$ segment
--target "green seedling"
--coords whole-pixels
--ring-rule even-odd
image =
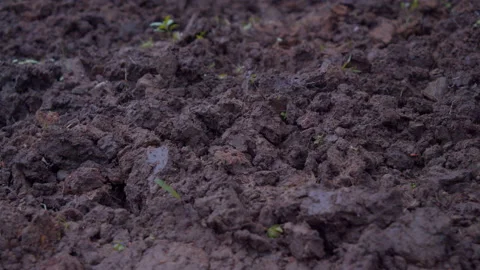
[[[314,141],[314,145],[319,146],[323,144],[324,142],[324,135],[322,134],[315,136]]]
[[[257,75],[255,74],[251,74],[249,78],[249,82],[252,86],[253,85],[255,84],[257,79]]]
[[[149,25],[154,28],[154,31],[161,32],[171,32],[175,29],[178,28],[178,23],[177,25],[171,17],[172,16],[166,16],[162,22],[154,22]]]
[[[206,67],[209,69],[214,69],[216,65],[215,64],[214,62],[210,64]]]
[[[14,59],[12,62],[12,63],[20,65],[31,64],[38,64],[39,62],[39,61],[32,59],[27,59],[20,61],[18,59]]]
[[[281,112],[280,115],[281,117],[284,121],[287,120],[287,112]]]
[[[276,238],[280,237],[283,232],[283,230],[280,225],[276,224],[267,229],[267,236],[270,238]]]
[[[147,49],[153,47],[154,45],[154,43],[151,37],[148,41],[146,41],[141,44],[141,48]]]
[[[247,31],[251,29],[252,28],[252,24],[253,23],[249,22],[242,25],[243,30]]]
[[[412,189],[414,189],[418,187],[419,186],[415,183],[411,183],[410,185]]]
[[[113,246],[113,249],[116,251],[120,252],[124,250],[126,248],[123,244],[119,243],[115,243]]]
[[[473,26],[475,28],[479,28],[480,26],[480,19],[476,21]]]
[[[352,58],[351,54],[350,54],[347,59],[344,63],[341,68],[343,69],[341,70],[345,70],[350,63],[351,61],[351,56]]]
[[[248,22],[242,24],[242,27],[244,31],[248,31],[248,30],[252,29],[253,25],[259,21],[258,18],[252,17],[250,17],[248,21]]]
[[[443,4],[445,8],[450,9],[452,8],[452,3],[449,1],[442,1]]]
[[[320,52],[324,52],[326,50],[326,46],[323,44],[322,43],[319,47]]]
[[[202,31],[200,32],[195,35],[196,37],[196,39],[204,39],[207,33],[206,31]]]
[[[400,4],[402,9],[410,9],[408,10],[413,11],[417,9],[418,9],[419,5],[419,0],[414,0],[411,2],[401,2],[401,4]]]
[[[177,42],[181,40],[183,35],[184,34],[177,31],[176,31],[172,33],[172,37],[173,41]]]
[[[359,151],[359,148],[355,147],[351,145],[349,147],[350,150],[357,152]]]
[[[413,11],[417,9],[418,9],[419,5],[419,0],[413,0],[410,7],[410,10]]]
[[[58,222],[63,226],[64,230],[68,230],[70,226],[68,222],[65,218],[66,217],[60,216],[58,217],[57,218]]]
[[[222,80],[227,78],[228,76],[229,75],[223,73],[218,75],[218,79]]]
[[[162,180],[158,178],[157,178],[154,180],[156,184],[158,184],[161,188],[169,193],[175,198],[180,200],[181,198],[180,196],[175,189],[174,189],[169,185]]]
[[[244,69],[244,66],[237,66],[234,71],[235,74],[239,74],[243,73]]]
[[[355,73],[360,73],[361,71],[357,69],[355,68],[357,67],[350,67],[352,55],[350,54],[347,59],[343,64],[341,68],[343,70],[349,70]]]

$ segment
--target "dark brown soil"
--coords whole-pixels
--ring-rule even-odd
[[[76,1],[33,0],[25,1],[1,0],[0,13],[0,269],[289,269],[480,269],[480,0],[420,0],[418,6],[408,1],[366,0],[317,1],[313,0],[238,1],[230,0],[137,0],[133,1],[91,0]],[[154,32],[148,24],[161,20],[169,14],[179,26],[174,34]],[[159,177],[181,194],[179,200],[154,183]],[[283,231],[276,239],[267,236],[267,229],[278,223]],[[29,58],[40,62],[27,64]]]

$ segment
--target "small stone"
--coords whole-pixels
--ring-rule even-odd
[[[426,11],[433,10],[437,8],[439,3],[438,2],[437,0],[422,0],[424,1],[419,1],[419,9],[422,11]]]
[[[83,270],[84,268],[80,262],[77,258],[66,253],[60,253],[62,254],[56,255],[56,256],[46,260],[40,267],[41,270]]]
[[[58,181],[62,181],[66,179],[65,178],[68,176],[68,172],[64,170],[60,170],[58,171],[57,172],[57,176],[56,176]]]
[[[326,135],[325,138],[325,142],[333,143],[337,141],[338,140],[338,136],[334,134],[328,134],[330,135]]]
[[[270,242],[268,238],[257,235],[249,232],[250,231],[244,230],[240,230],[233,233],[234,236],[237,240],[246,242],[247,243],[254,249],[260,252],[265,252],[273,249],[273,245]]]
[[[77,194],[81,194],[98,188],[102,186],[104,182],[106,182],[105,178],[101,174],[100,170],[95,168],[91,168],[81,167],[66,177],[65,181],[68,191]]]
[[[444,97],[447,92],[448,89],[447,80],[445,77],[440,77],[434,81],[429,83],[427,87],[422,92],[423,95],[427,98],[433,101],[439,101]]]
[[[344,128],[338,127],[337,127],[334,132],[336,132],[334,133],[340,137],[342,137],[346,135],[346,130]]]
[[[340,16],[344,16],[348,14],[349,10],[347,6],[340,4],[338,4],[332,7],[333,14],[334,13]]]
[[[414,165],[414,161],[407,155],[398,149],[391,148],[393,149],[387,149],[385,156],[387,165],[400,170],[411,169]]]
[[[214,159],[217,164],[224,167],[228,170],[232,172],[241,173],[247,168],[252,167],[248,156],[242,152],[232,148],[225,148],[214,151]]]
[[[409,124],[409,132],[417,138],[420,138],[425,130],[426,130],[426,128],[424,124],[419,122],[415,122],[411,121]]]
[[[319,236],[317,231],[311,229],[308,224],[298,224],[286,223],[284,227],[287,234],[288,234],[289,246],[290,251],[296,259],[301,260],[312,258],[320,259],[325,256],[324,245],[323,239]]]
[[[297,120],[297,124],[303,129],[307,129],[315,126],[318,124],[320,117],[320,116],[318,113],[310,111],[308,111],[308,112],[299,118]]]
[[[390,43],[392,39],[395,29],[394,25],[389,22],[385,20],[382,21],[382,22],[371,31],[370,32],[370,36],[374,39],[378,41],[381,41],[386,44]]]

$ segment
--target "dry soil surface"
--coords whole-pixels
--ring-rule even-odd
[[[86,270],[91,269],[389,269],[480,269],[480,1],[472,0],[338,0],[248,0],[142,0],[24,1],[2,0],[0,10],[0,269]],[[154,32],[149,23],[162,20],[169,14],[178,26],[173,33]],[[156,184],[159,178],[178,192],[180,200]],[[275,237],[269,237],[267,230],[277,223],[282,228]]]

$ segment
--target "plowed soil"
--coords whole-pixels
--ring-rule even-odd
[[[0,10],[0,269],[179,269],[409,269],[480,269],[480,1],[470,0],[340,0],[336,1],[302,0],[197,0],[124,0],[32,0],[26,1],[2,0]],[[178,26],[173,32],[155,32],[149,23],[162,21],[168,14]],[[160,179],[178,193],[158,185]]]

